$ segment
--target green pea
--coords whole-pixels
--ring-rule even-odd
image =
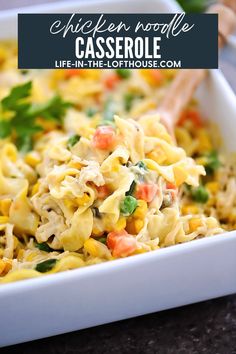
[[[35,268],[35,270],[39,272],[44,273],[51,270],[55,265],[57,261],[57,259],[50,259],[48,260],[47,260],[37,264]]]
[[[122,201],[120,205],[120,209],[121,213],[125,216],[129,216],[129,215],[133,214],[133,213],[137,207],[137,203],[138,205],[136,198],[135,198],[131,196],[126,196],[123,201]]]
[[[218,155],[216,151],[213,151],[206,155],[207,159],[207,164],[205,166],[206,173],[209,175],[213,174],[220,166],[220,163]]]
[[[207,202],[209,198],[209,194],[204,186],[200,186],[191,190],[191,195],[193,200],[200,203],[205,203]]]
[[[123,79],[128,79],[131,75],[131,70],[129,69],[116,69],[116,73]]]

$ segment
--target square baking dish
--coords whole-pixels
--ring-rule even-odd
[[[2,322],[0,338],[0,347],[59,334],[175,307],[229,294],[236,292],[236,231],[216,236],[197,240],[144,254],[101,264],[35,279],[22,281],[0,286],[0,310]],[[196,96],[200,103],[200,107],[204,114],[219,125],[227,148],[236,151],[236,98],[218,69],[213,70],[198,91]],[[109,1],[96,0],[88,2],[82,1],[42,5],[29,8],[24,8],[18,12],[115,12],[141,13],[168,12],[177,12],[181,10],[173,1],[159,0],[149,0],[148,2],[140,0],[125,0]],[[16,37],[17,19],[16,9],[0,13],[0,38],[12,38]]]

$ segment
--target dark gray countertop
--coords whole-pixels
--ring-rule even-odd
[[[236,354],[236,295],[188,306],[131,319],[97,327],[49,338],[2,349],[0,353],[31,354],[72,354],[76,353],[117,354],[129,353],[140,354],[144,353],[147,354],[157,353],[164,354],[197,354],[201,353],[208,354]],[[233,57],[224,52],[220,63],[223,71],[234,89],[236,90],[236,55]],[[0,9],[36,3],[53,2],[53,0],[39,0],[35,1],[27,0],[12,0],[9,2],[0,0]],[[5,324],[1,322],[1,326]]]
[[[77,353],[81,354],[85,353],[98,354],[123,354],[127,353],[142,354],[152,354],[156,353],[161,354],[232,354],[236,353],[236,296],[230,296],[209,301],[144,316],[84,330],[10,347],[1,350],[1,353],[26,354],[73,354]]]

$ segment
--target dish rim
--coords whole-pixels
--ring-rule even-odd
[[[0,297],[6,293],[10,295],[32,289],[36,287],[43,288],[48,286],[52,286],[61,282],[68,283],[74,280],[78,281],[82,278],[117,271],[140,266],[147,261],[157,261],[161,258],[165,258],[173,257],[173,255],[177,253],[179,255],[189,253],[192,251],[210,248],[214,245],[229,242],[236,239],[236,230],[231,231],[198,239],[183,243],[151,251],[143,254],[135,255],[129,257],[117,259],[70,270],[46,275],[40,277],[25,279],[9,283],[5,283],[0,284]]]
[[[215,244],[230,242],[236,237],[236,230],[228,232],[224,232],[220,234],[199,239],[163,248],[134,256],[114,260],[66,271],[55,273],[40,277],[25,279],[10,283],[0,284],[0,297],[6,294],[11,295],[38,287],[43,288],[52,285],[58,284],[61,282],[65,283],[85,277],[89,277],[101,273],[106,273],[118,271],[124,269],[140,266],[148,260],[153,261],[165,257],[173,257],[175,253],[182,254],[192,251],[211,247]],[[73,7],[84,6],[88,5],[92,7],[93,4],[107,4],[111,5],[112,0],[90,0],[88,4],[82,0],[77,1],[70,0],[65,3],[63,2],[45,3],[6,10],[0,12],[0,21],[13,19],[19,13],[27,13],[40,11],[42,13],[52,12],[56,9],[56,13],[69,12]],[[210,72],[218,82],[217,85],[221,85],[223,90],[236,109],[236,104],[235,95],[229,84],[221,73],[220,69],[212,69]],[[174,0],[169,0],[165,2],[171,9],[182,10]],[[130,5],[144,2],[141,0],[129,0]],[[119,4],[126,4],[128,0],[119,0]],[[149,4],[151,3],[155,4],[159,0],[149,0]],[[105,13],[108,11],[102,11]]]

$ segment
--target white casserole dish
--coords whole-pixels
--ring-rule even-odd
[[[204,300],[229,294],[236,292],[236,232],[229,233],[194,241],[141,255],[40,278],[0,286],[0,310],[2,322],[0,338],[0,346],[4,346],[54,335],[102,324]],[[219,124],[227,148],[236,151],[236,98],[219,71],[214,69],[199,90],[197,96],[204,114]],[[117,0],[117,2],[97,0],[88,2],[71,2],[45,5],[29,8],[23,8],[21,12],[138,12],[176,12],[180,10],[174,2],[163,0],[151,0],[147,2],[140,0]],[[0,37],[5,38],[16,36],[16,10],[11,10],[0,14]]]

